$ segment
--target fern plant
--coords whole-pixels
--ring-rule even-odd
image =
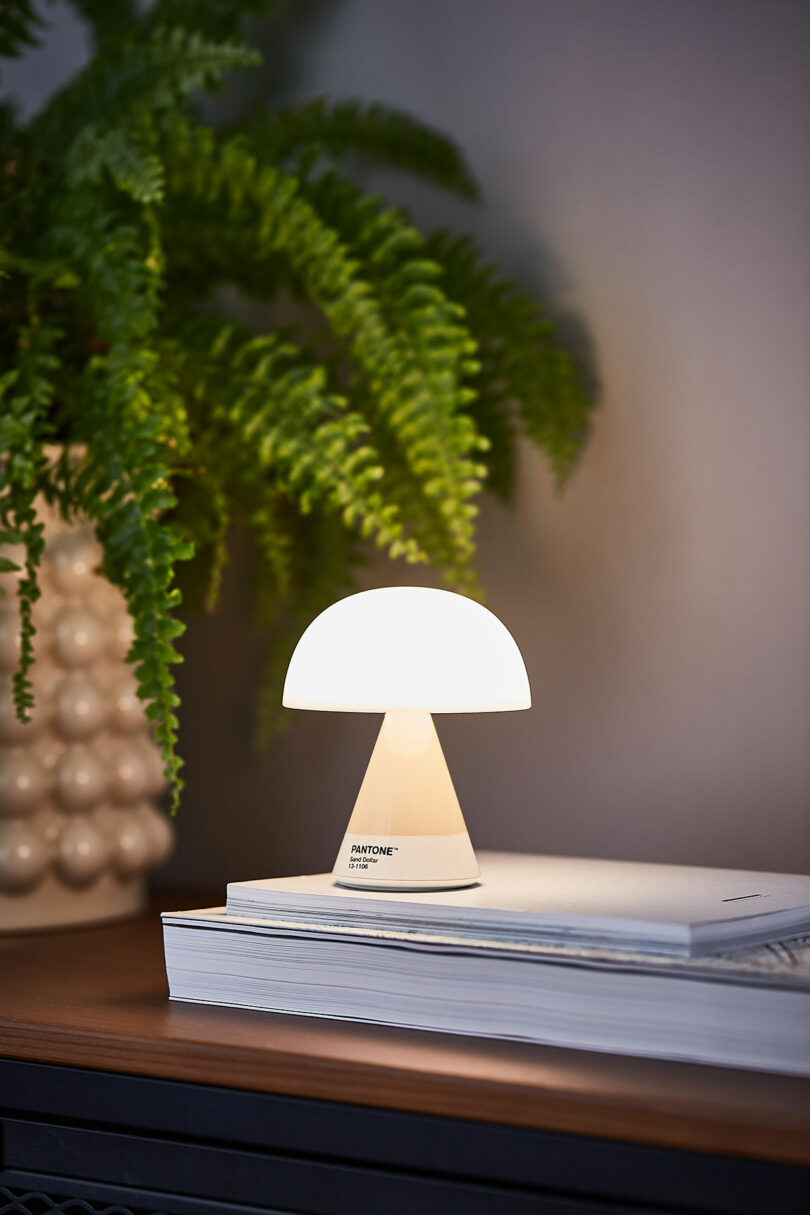
[[[590,402],[581,373],[539,302],[487,265],[469,238],[417,231],[403,210],[388,207],[352,182],[350,168],[363,161],[403,170],[472,199],[477,189],[463,157],[445,137],[384,106],[319,99],[294,109],[267,110],[218,129],[203,124],[194,99],[229,73],[258,66],[261,57],[241,37],[242,17],[274,8],[270,0],[157,0],[145,14],[130,0],[76,0],[96,39],[92,61],[26,125],[7,101],[0,111],[0,350],[0,545],[18,545],[19,560],[1,556],[0,569],[21,569],[18,587],[22,650],[13,690],[19,717],[30,714],[37,569],[44,542],[34,503],[40,493],[66,516],[92,518],[104,552],[103,570],[125,594],[136,626],[131,660],[163,753],[174,806],[182,789],[172,669],[177,653],[180,562],[206,569],[206,606],[215,607],[232,525],[240,520],[254,536],[257,606],[271,639],[266,704],[278,697],[278,675],[302,623],[346,586],[369,544],[404,562],[426,562],[440,570],[447,584],[474,594],[475,501],[486,486],[508,498],[515,440],[522,429],[544,450],[560,483],[566,478],[585,438]],[[300,321],[259,333],[224,314],[221,289],[228,286],[263,304],[281,300]],[[13,57],[36,43],[43,27],[27,0],[13,0],[0,12],[0,54]],[[61,459],[48,458],[53,443],[61,444]]]

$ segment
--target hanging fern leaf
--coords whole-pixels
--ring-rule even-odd
[[[87,24],[98,47],[111,42],[129,32],[137,22],[137,8],[132,0],[71,0],[73,6],[79,13]]]
[[[14,58],[23,53],[26,49],[37,45],[40,31],[44,24],[30,0],[5,0],[0,10],[0,58]]]
[[[282,708],[280,692],[288,664],[300,635],[311,620],[333,602],[353,589],[353,572],[362,561],[362,554],[352,533],[346,531],[334,517],[311,515],[297,522],[295,530],[294,595],[272,618],[268,638],[268,656],[256,698],[256,740],[259,746],[266,745],[286,723],[290,711]]]
[[[276,335],[259,337],[228,323],[214,327],[214,340],[205,351],[194,341],[180,368],[207,451],[198,453],[198,463],[205,464],[207,453],[216,449],[218,466],[226,473],[219,484],[223,494],[260,476],[267,487],[291,500],[303,515],[317,509],[340,517],[344,525],[398,557],[415,562],[425,558],[417,543],[405,536],[396,505],[387,502],[378,485],[383,475],[377,454],[368,440],[369,423],[348,408],[346,399],[329,388],[325,367],[310,362],[291,343]]]
[[[243,23],[246,16],[255,18],[281,13],[293,0],[156,0],[147,18],[154,25],[173,25],[195,30],[207,38],[218,41],[229,39],[235,40],[241,37]]]
[[[131,652],[141,698],[161,749],[175,807],[182,789],[176,743],[178,725],[172,666],[181,660],[173,642],[186,627],[171,614],[181,601],[174,585],[174,565],[193,556],[193,547],[178,535],[166,518],[176,501],[171,489],[170,450],[182,454],[188,445],[184,411],[171,384],[160,372],[156,353],[147,346],[156,331],[161,280],[159,250],[152,247],[153,230],[119,223],[94,193],[77,191],[52,234],[56,252],[71,250],[92,298],[94,328],[105,350],[89,360],[83,373],[82,415],[74,420],[76,437],[84,444],[85,454],[71,487],[73,508],[94,519],[104,555],[102,569],[123,591],[133,618],[135,639]]]
[[[350,101],[335,104],[322,97],[302,106],[262,115],[252,133],[252,143],[264,160],[280,164],[313,163],[320,155],[339,163],[348,157],[409,172],[470,200],[478,199],[478,187],[462,154],[450,140],[406,114],[382,105]]]
[[[448,519],[445,505],[435,509],[436,498],[445,504],[452,493],[452,481],[460,482],[459,516],[450,525],[454,545],[463,546],[472,532],[473,505],[468,501],[480,491],[485,470],[476,457],[485,445],[463,409],[474,394],[463,382],[476,368],[474,340],[461,322],[462,310],[445,296],[439,282],[442,268],[429,257],[422,237],[399,210],[384,209],[378,199],[363,193],[331,172],[306,188],[307,197],[362,264],[365,278],[373,285],[384,318],[418,362],[427,388],[417,407],[385,418],[388,442],[386,448],[398,492],[402,494],[410,515],[423,518],[422,529],[427,547],[439,561],[445,549],[443,539]],[[454,568],[452,577],[459,578],[464,565]],[[444,559],[452,569],[452,553],[448,551]]]
[[[96,58],[33,121],[30,129],[40,147],[51,154],[75,156],[74,144],[88,124],[102,124],[107,130],[129,122],[139,108],[154,117],[163,112],[177,109],[187,96],[199,88],[217,88],[224,74],[260,63],[259,54],[239,42],[211,42],[194,30],[159,26],[145,37],[114,43],[109,52]]]
[[[231,238],[251,244],[254,260],[282,252],[309,298],[321,309],[367,383],[380,418],[397,436],[410,469],[419,477],[425,494],[439,503],[437,511],[442,530],[441,547],[432,557],[447,565],[450,577],[462,580],[473,553],[473,509],[468,500],[481,488],[479,469],[473,458],[481,443],[470,417],[457,408],[465,398],[459,382],[474,347],[471,339],[435,288],[408,287],[398,320],[389,321],[385,304],[376,296],[370,278],[342,244],[339,233],[323,221],[291,176],[261,165],[238,138],[219,141],[211,132],[197,131],[178,118],[167,135],[166,163],[173,167],[167,179],[167,203],[220,224],[226,249]],[[391,225],[396,224],[399,238],[410,244],[418,235],[393,215],[380,223],[377,256],[380,265],[397,255]]]
[[[52,350],[60,332],[45,323],[33,321],[20,332],[15,366],[0,379],[0,544],[17,546],[23,550],[20,563],[5,557],[5,568],[19,569],[18,591],[21,645],[19,665],[13,676],[13,693],[16,710],[21,720],[28,721],[34,702],[29,673],[34,660],[33,642],[35,631],[32,615],[33,605],[39,597],[38,570],[44,548],[43,525],[36,512],[35,501],[44,484],[46,463],[43,446],[48,434],[48,412],[54,397],[54,378],[60,362]]]
[[[179,700],[173,689],[172,665],[181,660],[174,643],[186,626],[171,613],[180,605],[179,592],[173,587],[174,565],[193,556],[193,551],[162,518],[176,503],[168,487],[166,462],[158,432],[159,423],[146,412],[155,402],[146,400],[146,388],[134,391],[132,380],[119,398],[108,380],[96,396],[88,391],[88,424],[99,426],[112,410],[117,424],[116,441],[96,444],[77,477],[76,488],[82,511],[96,515],[98,536],[104,550],[103,570],[123,591],[134,620],[135,638],[129,657],[134,665],[141,696],[161,750],[175,808],[183,785],[179,773],[181,762],[176,750],[178,721],[175,712]]]
[[[107,170],[117,187],[140,203],[153,203],[161,200],[163,192],[163,168],[161,162],[142,132],[120,127],[105,131],[91,123],[84,127],[71,148],[67,168],[69,182],[74,185],[85,183],[99,183]]]
[[[466,319],[477,338],[480,367],[472,381],[476,394],[473,409],[483,430],[493,441],[491,482],[503,496],[508,496],[512,478],[512,457],[516,424],[512,409],[516,402],[522,426],[548,456],[559,485],[568,478],[587,436],[592,401],[585,388],[582,373],[572,356],[560,343],[554,325],[537,301],[515,283],[501,278],[493,267],[485,263],[470,238],[454,238],[441,231],[427,240],[427,251],[444,267],[442,282],[451,297],[463,306]]]

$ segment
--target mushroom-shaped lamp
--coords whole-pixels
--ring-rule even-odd
[[[479,869],[431,714],[517,710],[531,707],[530,690],[524,662],[512,635],[495,615],[475,601],[453,592],[407,585],[360,592],[336,602],[319,615],[303,633],[289,663],[282,704],[292,708],[386,714],[334,867],[335,880],[345,886],[388,890],[443,889],[472,885],[479,879]]]

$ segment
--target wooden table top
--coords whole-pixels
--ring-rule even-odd
[[[499,1123],[555,1131],[806,1164],[810,1163],[810,1081],[800,1078],[331,1021],[185,1004],[169,1004],[159,920],[155,913],[120,925],[0,938],[0,1056]],[[199,892],[182,901],[176,892],[162,903],[168,909],[206,905]]]

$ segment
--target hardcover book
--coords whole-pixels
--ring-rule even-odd
[[[387,894],[336,887],[330,874],[230,884],[227,907],[163,914],[165,955],[171,999],[605,1051],[810,1075],[810,941],[808,915],[808,879],[789,876],[483,853],[481,886],[465,890]]]
[[[810,1075],[810,939],[694,959],[559,945],[532,945],[381,928],[375,930],[233,916],[223,908],[163,915],[166,965],[171,999],[486,1037],[512,1039],[566,1047]]]

